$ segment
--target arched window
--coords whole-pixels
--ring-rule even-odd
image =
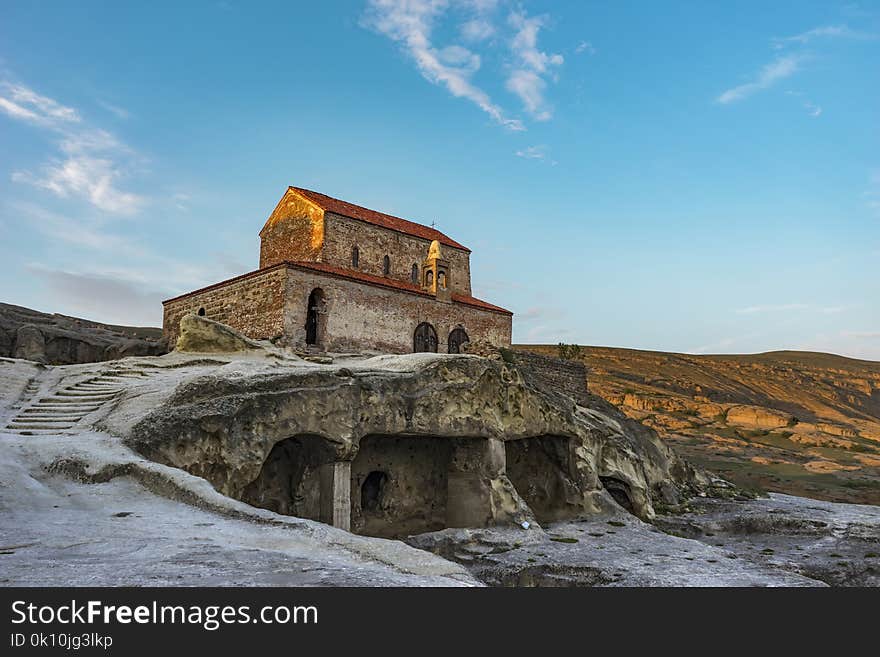
[[[359,268],[359,248],[355,245],[352,249],[352,268]]]
[[[388,275],[390,274],[390,267],[391,269],[390,261],[390,257],[386,254],[383,259],[383,274],[387,276]]]
[[[205,316],[206,314],[205,308],[204,307],[200,307],[202,308],[199,308],[198,313],[199,316]]]
[[[456,327],[450,334],[448,338],[448,353],[453,354],[461,353],[461,348],[463,344],[469,342],[469,338],[465,330],[461,327]]]
[[[411,275],[411,279],[413,284],[418,285],[419,279],[419,269],[418,265],[414,263],[412,266]]]
[[[429,287],[433,284],[433,271],[429,270],[425,272],[425,285]]]
[[[446,288],[446,276],[445,272],[440,271],[439,273],[438,271],[438,283],[441,288],[444,289]]]
[[[437,352],[438,340],[436,331],[432,325],[424,321],[418,325],[414,333],[413,348],[413,352]]]

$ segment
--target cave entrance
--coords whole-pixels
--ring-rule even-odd
[[[600,476],[599,478],[603,486],[618,504],[630,513],[635,514],[630,486],[618,478],[612,477],[604,477]]]
[[[487,444],[484,439],[431,436],[404,437],[383,435],[368,435],[361,439],[356,457],[351,465],[351,530],[357,533],[388,538],[395,538],[442,529],[469,518],[463,510],[481,506],[480,491],[474,491],[473,482],[460,471],[459,463],[464,453],[481,453],[479,448]]]
[[[361,487],[361,508],[364,512],[375,513],[381,508],[383,495],[388,480],[388,476],[385,472],[377,471],[372,471],[366,477]]]
[[[282,514],[326,522],[326,506],[333,501],[328,499],[327,480],[335,461],[335,444],[318,435],[300,435],[282,440],[275,444],[265,460],[258,477],[245,487],[241,499],[246,503]]]
[[[569,439],[561,436],[543,435],[536,437],[505,441],[507,476],[520,495],[532,510],[540,523],[547,523],[573,517],[578,514],[568,502],[568,493],[573,487],[570,476],[571,467],[570,444]]]

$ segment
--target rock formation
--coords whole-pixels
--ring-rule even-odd
[[[70,364],[112,360],[129,356],[161,355],[167,351],[160,329],[128,327],[107,325],[57,314],[48,314],[9,304],[0,304],[0,357],[10,357],[51,364]]]
[[[562,381],[567,391],[584,367],[563,366],[503,351],[485,357],[426,354],[376,357],[326,356],[314,363],[273,348],[243,348],[226,354],[205,343],[201,351],[56,367],[0,357],[0,509],[0,541],[4,546],[2,582],[11,585],[108,585],[593,586],[757,586],[877,585],[878,509],[780,496],[752,500],[687,466],[660,443],[653,431],[626,417],[602,399],[581,390],[577,402],[546,381]],[[211,336],[213,329],[198,318],[189,324],[200,335]],[[405,543],[341,531],[347,522],[357,533],[404,538]]]
[[[661,437],[686,459],[744,487],[846,502],[880,504],[880,363],[810,352],[775,352],[751,355],[704,356],[596,347],[580,347],[580,358],[588,369],[589,390],[609,401],[630,417],[657,430]],[[559,349],[553,346],[523,345],[517,350],[555,355]]]
[[[227,353],[259,350],[264,348],[259,343],[244,336],[221,323],[193,314],[187,314],[180,319],[179,336],[176,343],[176,351],[181,352],[214,353]]]
[[[412,354],[404,356],[384,356],[320,365],[289,357],[258,366],[220,367],[184,380],[126,432],[128,445],[151,459],[181,468],[208,480],[223,494],[282,513],[320,520],[372,535],[399,536],[456,526],[527,525],[594,514],[617,503],[643,519],[654,517],[654,504],[671,505],[706,481],[665,447],[650,430],[631,421],[599,398],[591,408],[578,405],[572,398],[530,384],[517,363],[465,355]],[[191,344],[188,333],[216,337],[220,344],[229,344],[229,335],[204,319],[194,316],[184,324],[181,342]],[[209,342],[199,342],[199,351],[215,351]]]

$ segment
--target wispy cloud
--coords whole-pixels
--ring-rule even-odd
[[[837,314],[842,313],[854,307],[842,305],[826,306],[818,304],[795,303],[756,305],[735,309],[736,314],[741,314],[745,315],[763,313],[772,313],[798,311],[805,311],[818,312],[824,314]]]
[[[76,109],[66,106],[23,85],[6,81],[0,84],[0,109],[10,118],[47,130],[55,136],[58,152],[39,172],[17,171],[12,174],[12,180],[47,190],[62,198],[81,198],[100,210],[113,214],[128,215],[138,212],[146,200],[140,195],[122,190],[118,183],[128,175],[135,153],[106,130],[88,126]]]
[[[159,325],[161,321],[161,302],[168,294],[162,290],[144,289],[141,281],[128,279],[124,272],[115,271],[107,274],[84,273],[51,268],[36,264],[27,267],[31,273],[46,282],[52,297],[66,313],[88,318],[96,318],[109,323],[144,325]]]
[[[552,76],[552,69],[563,64],[564,58],[559,54],[548,54],[537,47],[538,34],[541,28],[545,26],[547,20],[546,16],[529,17],[523,12],[512,12],[508,18],[508,23],[516,31],[509,45],[516,60],[517,64],[508,77],[506,87],[520,98],[526,110],[537,120],[543,121],[552,118],[552,111],[543,95],[547,86],[546,77]]]
[[[542,145],[535,145],[533,146],[529,146],[515,152],[516,156],[521,158],[535,160],[545,161],[553,165],[557,164],[555,160],[550,159],[548,156],[548,150],[546,146]]]
[[[101,100],[97,100],[98,104],[103,108],[118,118],[124,120],[129,119],[131,115],[129,111],[117,105]]]
[[[80,247],[98,251],[111,252],[128,257],[145,255],[145,251],[127,238],[110,232],[98,223],[80,220],[58,214],[32,203],[18,202],[11,202],[9,206],[16,216],[29,221],[29,225],[34,227],[47,238]]]
[[[761,69],[752,81],[727,90],[718,96],[717,101],[722,104],[727,104],[743,100],[758,92],[769,88],[778,82],[791,76],[799,70],[803,57],[795,54],[778,58]]]
[[[815,104],[809,101],[805,101],[803,105],[806,110],[810,116],[814,118],[818,118],[823,112],[822,107]]]
[[[50,98],[41,95],[23,85],[5,81],[0,84],[0,109],[13,119],[25,121],[35,125],[58,129],[70,124],[78,123],[82,120],[75,109],[63,105]]]
[[[805,45],[817,39],[827,39],[840,38],[866,40],[876,38],[873,34],[853,30],[846,25],[831,25],[814,28],[793,36],[773,38],[772,43],[775,48],[780,49],[790,45]]]
[[[756,305],[738,309],[734,312],[738,314],[749,314],[800,310],[805,310],[811,307],[807,304],[797,303],[789,303],[787,304],[765,305]]]
[[[842,331],[841,335],[845,337],[850,337],[859,339],[874,340],[880,340],[880,331]]]
[[[585,52],[590,55],[596,54],[597,50],[590,42],[586,41],[581,41],[575,49],[574,51],[577,55]]]
[[[472,76],[480,68],[480,57],[457,43],[445,48],[436,48],[432,41],[433,24],[450,7],[447,0],[369,0],[368,8],[363,20],[365,25],[399,44],[416,65],[423,77],[432,83],[444,86],[453,96],[466,99],[472,102],[499,124],[511,130],[520,131],[525,128],[520,120],[508,117],[500,106],[492,101],[488,93],[473,83]]]

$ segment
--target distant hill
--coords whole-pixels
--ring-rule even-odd
[[[588,388],[618,407],[629,416],[651,426],[684,457],[743,486],[836,501],[880,504],[880,362],[859,360],[823,353],[783,351],[751,355],[718,355],[704,356],[598,347],[581,347],[581,358],[588,367]],[[514,348],[558,356],[557,345],[519,345]]]
[[[26,359],[51,364],[69,364],[111,360],[128,356],[159,355],[167,351],[161,329],[150,327],[134,327],[110,325],[64,315],[44,313],[23,307],[0,303],[0,356]]]

